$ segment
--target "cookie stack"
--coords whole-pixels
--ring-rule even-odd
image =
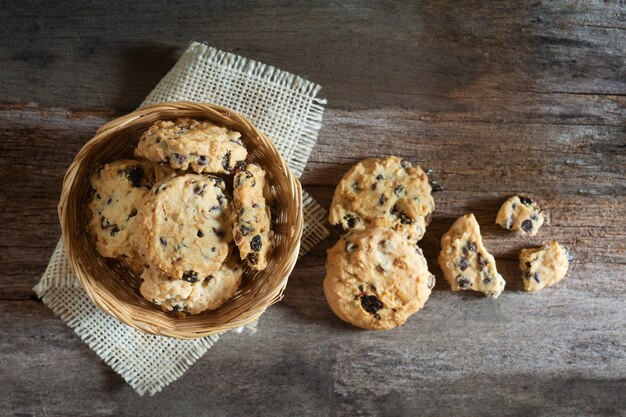
[[[195,314],[220,307],[236,293],[242,279],[244,263],[251,269],[262,270],[267,267],[272,251],[272,239],[269,189],[264,169],[257,165],[245,162],[248,154],[239,133],[209,122],[190,119],[179,119],[172,121],[158,121],[144,132],[135,150],[136,160],[120,160],[104,165],[91,178],[92,194],[89,206],[92,215],[88,227],[98,252],[105,257],[117,259],[142,278],[140,293],[148,300],[160,306],[163,310]]]
[[[330,210],[329,220],[331,224],[341,226],[346,233],[328,253],[326,266],[327,274],[324,280],[324,291],[329,304],[335,313],[342,319],[356,326],[367,329],[388,329],[401,325],[414,313],[423,307],[435,283],[435,278],[429,271],[421,249],[418,244],[424,234],[435,205],[427,175],[420,167],[394,156],[384,158],[373,158],[361,161],[347,172],[336,188]]]

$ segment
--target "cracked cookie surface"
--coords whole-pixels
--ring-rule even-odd
[[[522,272],[524,287],[525,291],[535,292],[547,287],[554,285],[565,277],[568,271],[570,260],[573,259],[568,249],[564,247],[557,242],[554,241],[537,248],[522,249],[519,256],[519,267]]]
[[[233,234],[235,242],[239,249],[241,258],[245,260],[252,269],[262,270],[267,267],[272,248],[271,214],[267,198],[268,194],[265,176],[266,172],[257,164],[248,164],[237,171],[233,181],[234,190],[233,195],[234,208],[233,213]]]
[[[480,291],[491,297],[496,298],[501,294],[505,286],[505,282],[503,278],[497,271],[494,257],[488,253],[483,244],[479,226],[473,214],[467,214],[460,217],[441,238],[441,251],[438,257],[438,262],[445,277],[453,291],[466,290]]]
[[[344,176],[335,189],[329,215],[329,222],[334,225],[341,225],[344,230],[362,230],[368,227],[389,227],[401,234],[415,244],[423,237],[430,214],[434,211],[435,205],[427,175],[420,167],[394,156],[383,158],[372,158],[361,161],[352,167]]]
[[[374,330],[390,329],[403,324],[409,316],[422,308],[427,300],[435,283],[435,278],[428,270],[426,260],[418,249],[399,234],[388,228],[373,228],[360,231],[354,231],[346,234],[328,252],[326,266],[327,273],[323,285],[325,295],[331,308],[339,318],[358,327]]]
[[[172,120],[160,120],[153,124],[141,137],[135,151],[135,155],[157,162],[169,164],[173,168],[180,170],[190,169],[198,173],[221,173],[232,174],[237,163],[246,159],[247,151],[242,142],[240,133],[212,123],[188,118]]]
[[[230,216],[230,202],[224,191],[224,182],[221,178],[194,174],[185,174],[167,179],[154,185],[151,192],[146,196],[135,221],[136,241],[148,264],[172,278],[195,280],[218,269],[228,253],[228,244],[232,239]]]
[[[507,230],[514,230],[526,235],[535,236],[541,226],[544,222],[544,216],[536,202],[528,197],[522,196],[512,196],[504,202],[498,212],[496,219],[496,223]]]

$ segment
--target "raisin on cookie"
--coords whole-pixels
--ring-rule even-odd
[[[544,221],[544,217],[538,205],[530,198],[523,196],[512,196],[505,201],[500,208],[496,218],[496,223],[508,230],[514,230],[534,237]]]
[[[266,198],[268,194],[264,170],[258,164],[240,164],[233,181],[234,188],[233,195],[234,206],[233,215],[233,233],[235,242],[239,249],[241,258],[245,260],[252,269],[262,270],[267,267],[272,248],[271,214],[268,202]]]
[[[206,311],[217,309],[234,296],[242,280],[243,268],[239,262],[237,254],[230,254],[218,270],[203,276],[193,277],[187,277],[183,279],[172,279],[163,274],[156,268],[147,268],[141,276],[143,280],[139,291],[145,299],[160,306],[164,311],[179,311],[193,315]]]
[[[423,307],[428,298],[435,283],[435,277],[428,271],[426,261],[422,254],[401,235],[388,228],[371,228],[366,230],[349,232],[341,238],[335,246],[328,251],[326,266],[327,273],[323,285],[325,295],[331,308],[339,318],[358,327],[374,330],[390,329],[403,324],[408,317]]]
[[[503,278],[497,271],[494,257],[488,253],[483,244],[479,226],[473,214],[467,214],[460,217],[441,238],[441,251],[438,258],[438,262],[448,283],[453,291],[466,290],[480,291],[491,297],[496,298],[501,294],[505,286],[505,282]]]
[[[224,191],[224,182],[221,178],[195,174],[186,174],[169,178],[154,185],[151,192],[146,196],[135,221],[136,239],[140,249],[150,267],[155,268],[172,278],[193,280],[217,270],[228,254],[228,244],[232,239],[230,216],[230,202]]]
[[[210,122],[184,118],[172,121],[168,120],[157,121],[142,135],[135,150],[135,155],[160,163],[167,163],[173,168],[181,170],[190,169],[198,173],[233,173],[235,165],[246,158],[247,152],[241,140],[241,134]]]
[[[523,276],[524,288],[526,291],[535,292],[555,284],[564,278],[567,274],[570,262],[573,259],[568,249],[562,246],[558,242],[554,241],[537,248],[522,249],[519,256],[519,266]]]
[[[116,258],[136,273],[141,273],[144,263],[136,249],[133,233],[133,224],[143,199],[149,192],[155,181],[156,171],[160,169],[152,163],[133,160],[120,160],[105,165],[90,177],[92,190],[91,199],[88,205],[92,215],[88,227],[98,252],[105,257]]]
[[[427,175],[420,167],[394,156],[383,158],[372,158],[361,161],[352,167],[344,176],[336,188],[330,209],[329,222],[334,225],[341,225],[344,230],[362,230],[368,227],[390,227],[407,238],[413,243],[417,243],[424,235],[429,216],[435,208]]]

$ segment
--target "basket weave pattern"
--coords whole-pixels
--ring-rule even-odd
[[[96,134],[79,152],[66,174],[58,210],[62,228],[63,239],[72,268],[89,297],[106,313],[135,328],[152,334],[187,339],[207,336],[248,324],[258,318],[266,308],[280,299],[297,258],[303,226],[301,186],[272,142],[243,116],[221,106],[186,102],[171,102],[146,107],[103,125]],[[273,227],[275,234],[273,255],[266,270],[257,272],[246,271],[244,281],[234,298],[217,310],[183,318],[166,313],[142,298],[138,293],[139,280],[115,262],[106,260],[98,255],[86,229],[89,214],[86,205],[91,187],[89,178],[99,165],[119,159],[133,157],[133,150],[140,136],[152,123],[162,119],[175,119],[180,117],[189,117],[208,120],[240,132],[248,153],[248,161],[258,163],[264,167],[276,202],[277,216]]]

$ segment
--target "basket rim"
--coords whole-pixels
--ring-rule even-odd
[[[290,276],[297,261],[303,229],[302,190],[300,182],[294,175],[273,141],[260,131],[244,116],[226,107],[209,103],[200,103],[185,101],[177,101],[154,104],[144,107],[116,118],[100,126],[93,137],[83,145],[68,168],[64,176],[61,196],[57,208],[62,231],[62,239],[72,272],[77,278],[81,286],[88,296],[100,310],[123,323],[145,333],[182,339],[194,339],[222,333],[226,331],[246,325],[258,319],[269,307],[282,299]],[[190,329],[181,330],[171,327],[162,327],[156,328],[154,324],[144,320],[140,315],[133,314],[132,318],[120,313],[118,305],[114,305],[102,297],[91,285],[81,271],[79,260],[73,254],[71,234],[69,233],[74,227],[70,222],[67,209],[69,202],[70,191],[76,186],[79,179],[76,174],[80,165],[91,145],[107,137],[112,129],[119,130],[126,128],[132,122],[157,112],[174,112],[164,118],[171,119],[187,115],[176,115],[178,111],[191,111],[207,113],[206,118],[210,120],[210,114],[236,118],[240,122],[244,123],[264,140],[278,158],[280,165],[278,169],[284,174],[294,198],[293,203],[297,209],[295,223],[292,227],[293,241],[288,250],[288,261],[282,263],[286,272],[271,293],[271,301],[265,306],[242,320],[228,323],[218,328]],[[190,117],[203,117],[201,116],[186,116]]]

